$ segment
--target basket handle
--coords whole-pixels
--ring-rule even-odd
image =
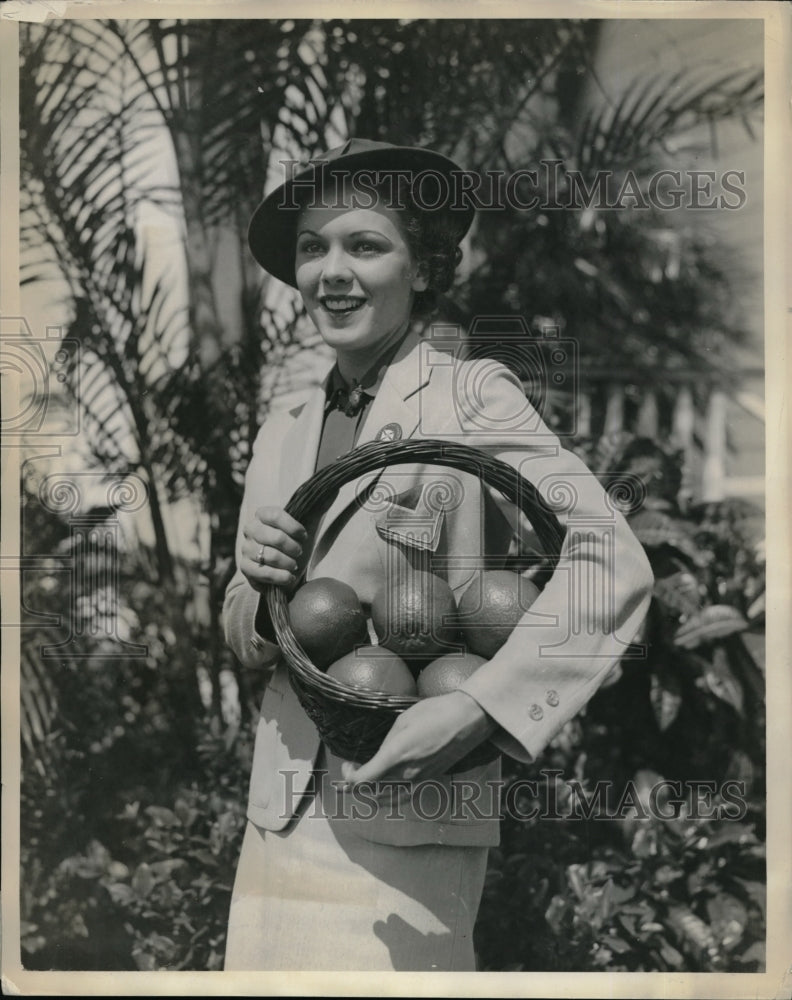
[[[373,442],[363,445],[321,470],[297,489],[284,509],[298,520],[327,508],[339,488],[355,478],[386,466],[419,463],[442,465],[470,473],[498,490],[526,514],[553,564],[557,563],[566,533],[565,529],[533,484],[526,479],[511,465],[479,449],[442,440],[423,439],[394,442]]]

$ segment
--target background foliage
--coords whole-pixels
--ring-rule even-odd
[[[42,502],[42,470],[29,462],[23,484],[25,551],[41,554],[41,569],[24,580],[22,857],[23,964],[42,969],[220,969],[229,894],[242,830],[250,760],[250,722],[261,694],[259,678],[244,671],[224,646],[219,613],[231,563],[242,476],[256,428],[274,399],[300,379],[300,352],[314,343],[293,295],[262,276],[245,251],[245,229],[273,152],[302,160],[354,134],[431,145],[474,169],[511,171],[541,157],[560,160],[567,169],[634,171],[642,184],[665,157],[669,139],[721,121],[754,121],[761,106],[761,75],[733,71],[638,80],[615,105],[586,97],[598,23],[485,21],[476,33],[461,21],[67,21],[44,27],[23,25],[21,79],[23,276],[42,289],[56,287],[81,355],[64,389],[85,420],[81,460],[100,477],[140,476],[148,486],[148,532],[111,531],[120,578],[111,594],[101,573],[64,577],[64,566],[82,557],[70,520]],[[505,765],[509,779],[542,778],[537,768],[557,768],[560,800],[573,779],[589,794],[601,778],[635,786],[637,798],[618,820],[503,820],[502,846],[494,851],[475,939],[482,969],[754,970],[764,962],[764,685],[761,658],[763,562],[746,505],[693,503],[683,489],[683,459],[667,435],[607,437],[598,433],[572,442],[594,468],[636,475],[646,484],[646,501],[628,514],[658,578],[641,660],[627,657],[581,716],[564,728],[536,769]],[[730,385],[731,350],[744,336],[728,256],[696,229],[678,228],[670,243],[668,222],[653,212],[510,212],[481,214],[447,312],[464,322],[473,315],[524,315],[533,327],[549,320],[578,341],[582,367],[628,368],[650,382],[666,412],[673,404],[680,369],[701,375],[694,402],[703,406],[709,384]],[[649,787],[659,779],[744,782],[746,807],[739,819],[711,821],[682,808],[668,821],[640,817]],[[169,507],[191,498],[205,528],[198,557],[172,528]],[[94,628],[110,601],[126,642],[145,645],[146,656],[122,655]],[[167,218],[179,234],[178,253],[157,254],[145,220]],[[42,647],[78,635],[69,656],[42,657]],[[592,429],[602,428],[606,401],[593,390]],[[94,522],[114,529],[116,510],[93,506]]]

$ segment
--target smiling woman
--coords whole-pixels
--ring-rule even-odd
[[[518,760],[530,761],[592,695],[636,633],[648,606],[652,580],[646,556],[587,468],[561,445],[526,401],[518,377],[489,359],[464,361],[434,338],[427,352],[415,316],[430,309],[433,296],[448,289],[473,210],[455,204],[421,207],[412,180],[431,171],[449,176],[460,168],[437,152],[355,139],[271,193],[253,215],[249,246],[262,267],[299,290],[312,321],[336,354],[336,365],[302,408],[269,419],[258,434],[246,479],[236,547],[237,570],[227,590],[224,612],[227,639],[243,665],[269,675],[256,735],[246,831],[230,909],[226,969],[475,970],[473,930],[482,892],[488,849],[499,841],[498,761],[460,772],[457,764],[486,739]],[[295,488],[324,466],[369,441],[420,437],[462,442],[503,458],[530,480],[563,521],[557,498],[573,480],[575,516],[587,524],[606,523],[602,536],[568,530],[557,569],[506,642],[456,690],[417,701],[401,714],[372,758],[361,764],[341,760],[328,749],[296,697],[261,596],[272,585],[292,590],[299,582],[329,577],[351,587],[365,610],[382,590],[419,568],[432,570],[457,600],[480,568],[502,566],[514,542],[527,534],[519,509],[490,493],[478,477],[421,465],[386,468],[378,481],[393,500],[379,509],[342,490],[310,531],[283,510]],[[357,171],[376,177],[365,203],[358,198]],[[446,498],[440,511],[432,500],[440,484]],[[433,526],[431,547],[425,543],[427,518]],[[425,809],[439,795],[441,809]]]
[[[377,357],[402,339],[407,329],[415,293],[426,290],[428,282],[425,271],[413,253],[402,230],[396,212],[379,200],[372,209],[336,207],[305,208],[299,215],[295,268],[297,285],[308,312],[324,341],[336,350],[340,372],[346,380],[360,380]],[[345,191],[343,198],[348,205],[352,194]]]

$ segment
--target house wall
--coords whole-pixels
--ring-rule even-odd
[[[696,225],[710,233],[733,263],[741,307],[741,322],[746,332],[746,346],[738,352],[738,365],[745,371],[741,391],[726,399],[725,427],[729,448],[725,460],[725,492],[763,503],[764,443],[764,381],[762,373],[764,363],[763,250],[763,139],[761,127],[752,122],[753,136],[739,119],[687,134],[677,148],[669,152],[669,163],[677,169],[714,171],[719,178],[727,169],[745,172],[745,203],[736,210],[696,210],[689,207],[668,214],[673,225]],[[587,98],[618,100],[628,89],[656,74],[668,78],[681,71],[700,79],[763,66],[763,21],[742,19],[702,20],[622,20],[603,21]],[[679,81],[681,95],[691,83]],[[697,429],[704,435],[705,425]]]

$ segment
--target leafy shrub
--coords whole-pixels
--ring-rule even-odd
[[[681,457],[649,440],[627,441],[614,451],[607,483],[629,475],[646,485],[642,503],[624,511],[649,556],[656,577],[653,601],[641,636],[583,712],[560,732],[536,766],[514,766],[506,776],[512,782],[558,776],[557,800],[580,794],[591,804],[599,782],[609,782],[613,791],[634,790],[631,801],[610,803],[601,818],[531,819],[504,814],[501,847],[493,853],[475,938],[482,967],[487,969],[574,970],[762,971],[764,964],[765,902],[764,674],[747,645],[757,648],[763,624],[763,555],[754,538],[759,513],[741,501],[683,507],[678,502]],[[652,788],[664,781],[679,781],[686,790],[714,788],[705,809],[689,793],[682,804],[666,803],[661,819],[651,807]],[[602,465],[581,447],[594,468]]]
[[[651,788],[659,783],[661,775],[646,771],[634,775],[639,810],[624,810],[624,818],[585,819],[572,816],[563,820],[504,818],[502,845],[492,855],[476,937],[482,966],[487,969],[610,971],[754,971],[764,963],[764,846],[757,834],[751,814],[762,807],[760,802],[748,804],[747,819],[696,817],[684,806],[673,819],[652,816],[647,800]],[[736,807],[713,796],[706,812],[724,807],[734,815]],[[563,781],[555,795],[563,801]]]
[[[231,886],[245,821],[246,776],[249,770],[250,743],[242,739],[229,744],[216,726],[205,732],[199,748],[206,767],[203,780],[178,789],[168,807],[156,801],[157,791],[145,796],[145,787],[136,785],[141,797],[122,806],[112,817],[105,817],[106,844],[96,838],[90,825],[82,826],[83,840],[76,834],[56,836],[45,853],[56,857],[70,846],[70,851],[50,870],[42,862],[41,833],[26,843],[23,859],[23,962],[27,968],[160,970],[165,969],[221,970]],[[112,799],[116,807],[125,797],[123,786]],[[54,818],[41,815],[38,824],[49,827]]]

